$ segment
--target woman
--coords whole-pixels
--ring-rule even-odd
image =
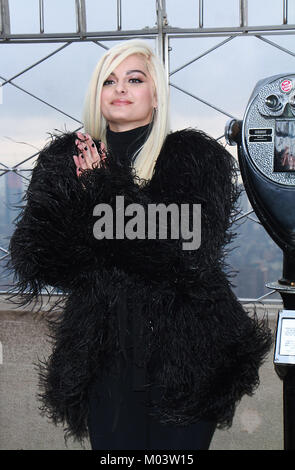
[[[54,341],[52,355],[42,366],[41,378],[43,409],[54,422],[67,424],[67,433],[81,440],[89,435],[93,449],[207,449],[216,426],[230,426],[236,405],[244,394],[251,394],[259,382],[258,370],[272,342],[267,326],[248,316],[234,295],[224,270],[225,247],[231,238],[230,227],[238,193],[233,181],[235,174],[233,158],[215,141],[199,131],[189,129],[168,134],[168,103],[164,72],[156,57],[145,43],[133,39],[110,49],[97,65],[87,93],[84,119],[85,133],[58,135],[40,154],[26,196],[26,205],[20,215],[10,244],[12,269],[17,273],[17,291],[23,303],[30,302],[48,284],[67,293],[63,314],[51,324]],[[170,232],[160,237],[161,217],[157,224],[157,236],[148,237],[148,218],[135,220],[141,229],[130,218],[134,209],[142,208],[145,215],[154,203],[181,209],[201,204],[201,224],[192,231],[201,229],[201,246],[184,250],[185,229],[178,218],[176,225],[182,225],[177,238]],[[96,216],[102,214],[101,203],[108,217],[98,220],[99,231],[95,230]],[[123,211],[126,232],[120,231]],[[133,223],[133,235],[126,231],[129,222]],[[189,223],[195,222],[190,212]]]

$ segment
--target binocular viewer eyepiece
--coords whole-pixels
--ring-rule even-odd
[[[265,97],[263,105],[260,108],[261,114],[267,116],[272,116],[276,117],[285,115],[290,117],[295,116],[295,93],[293,90],[291,94],[283,93],[284,92],[273,93]],[[285,79],[282,83],[287,82]],[[280,88],[283,88],[281,83]]]

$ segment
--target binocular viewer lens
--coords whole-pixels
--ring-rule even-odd
[[[265,100],[265,105],[271,110],[276,111],[282,108],[283,105],[277,95],[273,94],[268,96],[267,97]]]
[[[267,96],[265,100],[265,106],[271,111],[278,111],[283,108],[283,106],[287,103],[284,101],[283,103],[282,100],[276,94],[272,94],[268,96]],[[292,94],[289,98],[288,102],[290,106],[294,109],[295,107],[295,94]]]

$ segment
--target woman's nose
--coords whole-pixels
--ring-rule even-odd
[[[119,82],[118,80],[116,87],[117,94],[118,93],[125,93],[126,91],[126,84],[123,82]]]

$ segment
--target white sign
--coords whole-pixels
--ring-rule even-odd
[[[276,341],[274,355],[274,362],[277,364],[295,364],[295,310],[289,310],[285,310],[279,311],[277,326],[276,337]]]
[[[295,355],[295,319],[282,318],[282,323],[281,332],[280,353],[282,355]]]

